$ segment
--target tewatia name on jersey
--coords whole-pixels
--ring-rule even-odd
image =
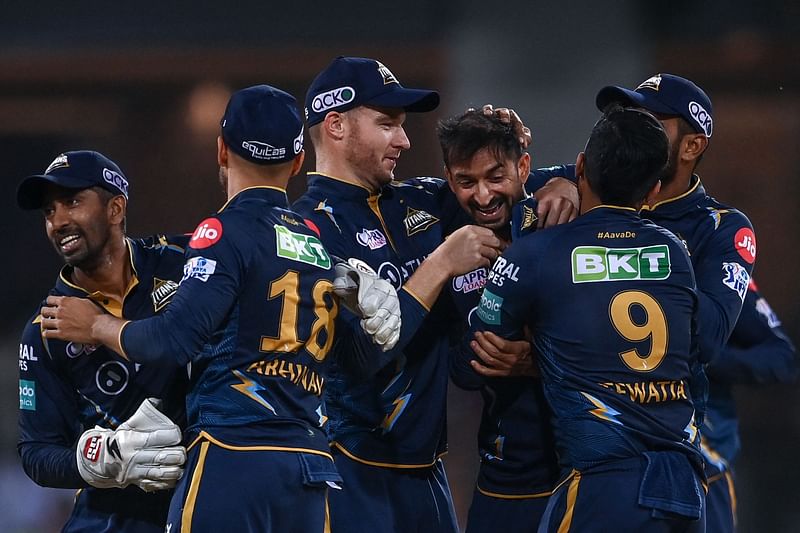
[[[629,383],[622,383],[608,382],[598,384],[608,389],[612,390],[618,394],[626,396],[633,402],[641,404],[665,402],[667,401],[688,400],[685,381],[679,380],[660,380],[658,381],[649,381]]]

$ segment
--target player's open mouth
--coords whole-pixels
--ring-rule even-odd
[[[491,219],[496,217],[499,213],[503,205],[502,201],[496,201],[491,204],[488,207],[484,208],[475,207],[475,211],[479,214],[481,218]]]
[[[81,238],[79,234],[71,234],[60,239],[58,242],[62,252],[68,254],[76,250],[79,245],[79,242]]]

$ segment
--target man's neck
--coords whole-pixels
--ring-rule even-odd
[[[130,253],[123,235],[111,240],[94,265],[87,267],[75,267],[72,273],[72,281],[77,285],[90,293],[100,292],[121,302],[122,301],[133,276],[133,271],[131,267]]]
[[[685,172],[681,173],[677,173],[674,179],[670,181],[667,185],[662,187],[655,199],[655,203],[674,198],[683,194],[688,191],[691,186],[693,173],[689,172]]]
[[[244,172],[229,171],[227,190],[227,199],[229,200],[245,189],[255,187],[273,187],[286,190],[288,184],[289,176],[282,176],[269,179],[263,176],[252,175]]]
[[[337,158],[327,156],[324,152],[317,152],[317,157],[315,171],[322,174],[365,188],[374,193],[378,192],[380,188],[378,184],[371,183],[366,179],[360,176],[350,165],[345,162],[337,160]]]

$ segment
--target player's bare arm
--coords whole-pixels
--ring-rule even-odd
[[[47,296],[46,304],[42,309],[42,327],[44,337],[76,342],[86,344],[103,344],[124,357],[120,342],[120,334],[127,320],[120,319],[106,313],[88,299],[71,297]]]
[[[489,377],[540,376],[531,352],[531,344],[526,340],[511,340],[505,339],[489,331],[475,333],[474,339],[469,345],[481,361],[474,360],[469,363],[477,373]]]

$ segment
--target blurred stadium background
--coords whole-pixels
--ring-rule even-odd
[[[800,315],[797,311],[800,213],[797,207],[800,170],[800,4],[788,0],[671,2],[533,2],[521,0],[489,3],[470,0],[379,2],[344,0],[336,3],[218,2],[106,3],[9,0],[0,7],[0,153],[2,164],[0,225],[10,245],[3,254],[0,325],[0,532],[56,532],[71,506],[72,492],[38,488],[23,475],[16,452],[17,338],[34,307],[52,285],[60,264],[44,235],[41,215],[16,209],[15,188],[21,177],[42,171],[57,154],[68,149],[93,148],[117,161],[132,182],[128,226],[130,235],[192,231],[196,222],[223,203],[214,153],[220,118],[231,89],[268,82],[293,93],[301,102],[311,78],[338,54],[380,58],[405,85],[439,89],[443,105],[434,113],[408,116],[407,127],[413,148],[400,159],[398,177],[440,174],[441,164],[434,129],[436,119],[488,102],[515,108],[534,132],[532,155],[537,166],[574,161],[598,115],[593,103],[597,89],[610,83],[633,87],[656,72],[674,72],[698,82],[713,98],[715,126],[713,139],[699,172],[712,195],[747,212],[757,231],[759,254],[755,278],[795,341],[800,341]],[[743,388],[737,391],[742,427],[743,450],[738,463],[739,524],[741,532],[787,532],[800,530],[800,490],[796,457],[800,436],[800,392],[793,387]],[[477,464],[475,437],[481,398],[453,390],[450,404],[448,472],[462,524],[470,501]],[[293,200],[305,189],[305,177],[295,178],[288,193]]]

